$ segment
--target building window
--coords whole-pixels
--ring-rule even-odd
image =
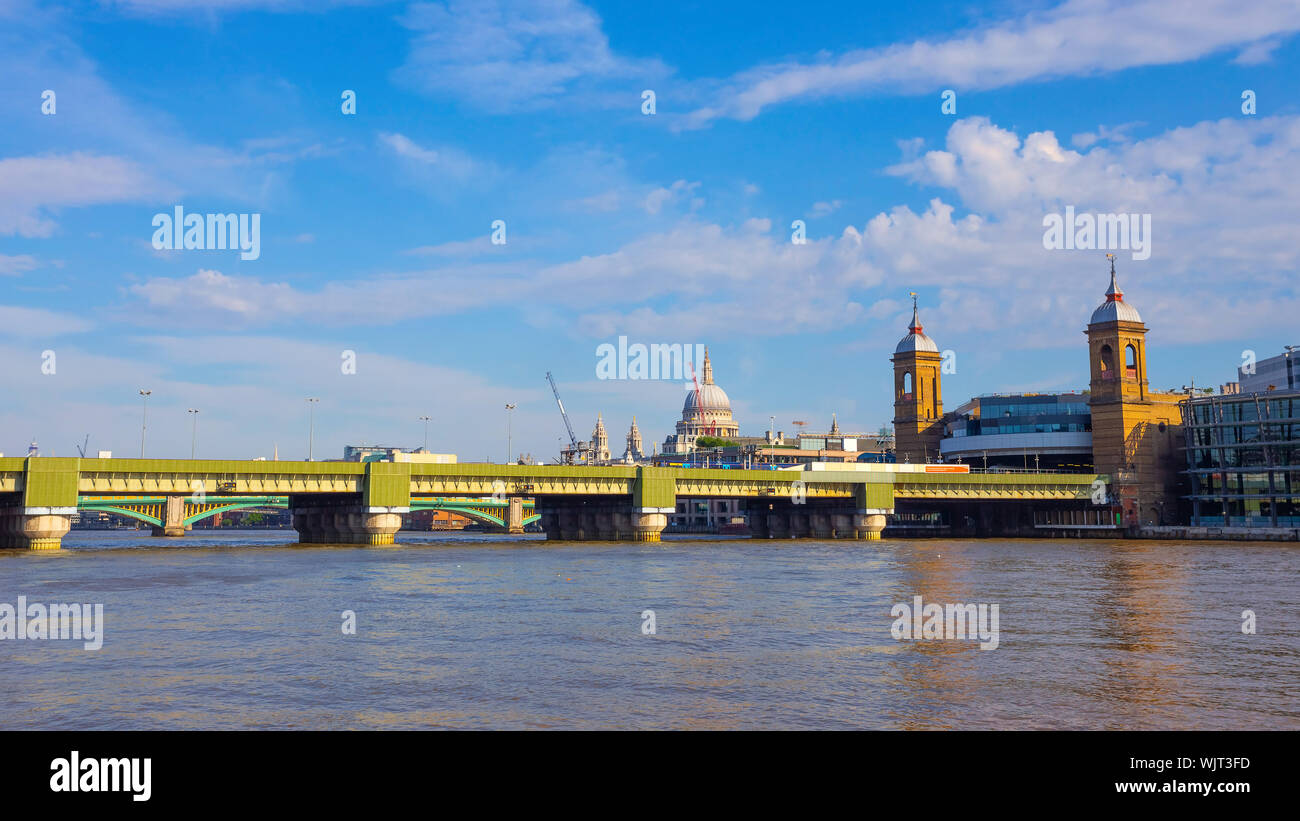
[[[1102,379],[1113,379],[1115,374],[1114,365],[1114,356],[1112,348],[1108,345],[1103,345],[1099,352],[1099,371]]]

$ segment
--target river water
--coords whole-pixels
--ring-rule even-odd
[[[546,543],[542,538],[403,532],[398,547],[297,546],[294,531],[197,531],[181,539],[157,540],[144,531],[73,531],[59,552],[0,551],[0,602],[103,603],[103,648],[87,651],[79,641],[0,640],[0,729],[309,728],[965,728],[1300,729],[1300,546],[1289,544],[1004,540],[775,541],[671,538],[661,543]],[[891,607],[920,595],[925,603],[997,604],[999,633],[997,649],[981,650],[978,639],[895,640]],[[1255,634],[1243,634],[1243,610],[1255,613]],[[342,630],[346,610],[355,612],[355,635]],[[653,610],[655,633],[646,633],[645,610]]]

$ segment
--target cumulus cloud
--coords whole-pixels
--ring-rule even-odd
[[[525,304],[530,321],[549,321],[569,334],[601,337],[619,333],[701,334],[722,331],[752,335],[818,332],[880,318],[882,345],[908,318],[900,295],[922,287],[939,296],[925,310],[951,334],[1003,332],[1011,322],[1023,344],[1066,345],[1105,288],[1106,264],[1102,251],[1051,251],[1043,248],[1043,216],[1072,205],[1080,212],[1152,214],[1152,256],[1143,263],[1121,256],[1122,280],[1151,324],[1161,322],[1163,334],[1228,338],[1262,322],[1282,323],[1299,302],[1294,277],[1300,245],[1289,219],[1300,206],[1289,172],[1300,160],[1300,116],[1207,121],[1143,139],[1076,150],[1064,147],[1050,130],[1021,135],[978,117],[953,123],[942,149],[909,151],[888,172],[932,191],[921,209],[902,203],[799,245],[771,218],[752,218],[727,226],[683,216],[663,229],[636,236],[610,251],[546,265],[523,259],[467,260],[424,271],[327,284],[314,290],[205,271],[184,279],[157,278],[132,288],[134,296],[157,308],[184,306],[189,315],[254,323],[294,318],[368,324]],[[1221,306],[1213,327],[1183,328],[1180,318],[1204,304]],[[422,249],[432,256],[472,256],[481,240]],[[661,190],[688,199],[692,184],[680,181]],[[541,320],[554,306],[557,319]]]

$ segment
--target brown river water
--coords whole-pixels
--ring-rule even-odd
[[[293,531],[196,531],[181,539],[154,539],[145,531],[75,531],[59,552],[0,551],[0,603],[103,603],[102,648],[90,651],[74,640],[0,639],[0,729],[664,728],[917,729],[1298,729],[1300,722],[1300,549],[1296,544],[1038,540],[759,541],[742,538],[670,538],[661,543],[546,543],[542,538],[401,532],[397,547],[296,545]],[[982,651],[979,638],[895,639],[893,607],[924,603],[998,605],[997,647]],[[355,612],[355,634],[344,633],[344,611]],[[1242,633],[1246,609],[1254,612],[1254,633]]]

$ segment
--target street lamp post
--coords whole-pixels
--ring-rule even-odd
[[[309,446],[308,461],[313,461],[314,433],[314,405],[320,402],[319,398],[310,397],[305,400],[309,403]]]
[[[507,412],[507,457],[506,464],[510,464],[512,453],[512,411],[516,408],[516,404],[507,403],[504,408]]]
[[[140,389],[139,394],[142,398],[142,427],[141,450],[141,458],[143,459],[145,455],[145,449],[147,422],[147,400],[153,391]]]
[[[418,418],[418,420],[424,422],[424,431],[423,450],[428,451],[428,424],[431,418],[431,417],[425,415]]]
[[[192,436],[191,459],[195,459],[196,445],[197,423],[197,416],[200,410],[196,408],[190,408],[187,412],[192,415]]]

